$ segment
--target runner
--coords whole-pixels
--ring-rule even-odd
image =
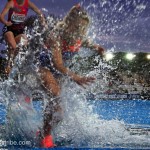
[[[56,26],[52,31],[46,31],[45,38],[45,47],[47,48],[48,54],[49,55],[45,55],[45,54],[40,56],[41,65],[39,68],[40,77],[42,81],[42,83],[45,87],[51,94],[53,96],[53,100],[51,98],[47,104],[44,114],[43,138],[41,142],[43,148],[44,147],[54,147],[53,140],[51,133],[52,128],[60,121],[62,120],[63,116],[63,111],[61,107],[61,101],[60,96],[61,90],[60,85],[57,79],[57,73],[61,73],[63,75],[67,76],[77,83],[79,85],[83,87],[84,87],[94,81],[96,79],[93,77],[87,77],[81,76],[73,72],[65,66],[65,61],[67,60],[71,60],[72,57],[79,51],[81,47],[86,47],[96,51],[97,52],[101,55],[103,55],[104,51],[104,49],[99,45],[95,44],[91,42],[87,38],[87,31],[90,20],[88,14],[79,6],[81,5],[75,5],[64,18],[62,22],[59,22]]]
[[[6,72],[8,75],[13,64],[13,61],[17,54],[18,54],[19,49],[20,48],[16,46],[21,42],[22,45],[27,45],[27,38],[25,34],[24,35],[25,23],[25,19],[27,15],[28,11],[29,8],[33,10],[34,12],[38,14],[44,26],[45,22],[45,20],[41,11],[29,0],[8,0],[0,16],[0,21],[5,25],[3,29],[3,32],[4,38],[7,43],[9,47],[8,52],[8,64],[6,68]],[[7,13],[8,15],[8,20],[5,20],[5,17]]]

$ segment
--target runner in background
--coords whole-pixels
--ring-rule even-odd
[[[38,14],[41,21],[44,26],[45,24],[45,20],[43,15],[41,11],[37,8],[35,4],[34,4],[29,0],[8,0],[0,16],[0,21],[5,25],[3,29],[3,33],[4,37],[5,40],[8,45],[8,61],[7,66],[5,69],[5,70],[8,75],[13,65],[14,58],[15,58],[19,51],[19,47],[17,45],[21,42],[22,45],[27,45],[27,38],[25,34],[24,33],[25,25],[25,21],[28,11],[29,8],[33,10],[34,12]],[[8,13],[8,20],[5,20],[5,17]]]

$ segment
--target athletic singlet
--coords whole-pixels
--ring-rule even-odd
[[[77,40],[75,44],[76,45],[68,45],[66,41],[64,39],[63,43],[63,47],[62,52],[78,52],[80,47],[81,47],[81,40]]]
[[[14,24],[10,27],[15,30],[24,28],[24,22],[27,15],[28,9],[28,0],[24,0],[24,4],[20,6],[18,4],[16,0],[13,0],[14,5],[13,8],[10,9],[8,15],[8,21],[10,21]]]
[[[77,51],[78,52],[80,48],[82,43],[81,40],[76,40],[76,43],[73,45],[68,45],[68,43],[64,40],[62,40],[62,53],[63,59],[64,61],[69,59],[73,59],[72,58],[76,53],[77,55]],[[51,49],[51,47],[46,45],[45,46],[49,49]]]
[[[65,60],[72,59],[72,58],[79,50],[81,46],[81,40],[77,40],[75,44],[76,45],[68,45],[66,41],[63,41],[63,45],[62,52],[63,60]]]

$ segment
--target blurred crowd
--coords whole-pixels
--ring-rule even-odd
[[[122,72],[116,71],[111,71],[113,72],[109,73],[106,80],[107,80],[107,91],[106,89],[105,93],[110,94],[118,93],[123,94],[142,94],[140,95],[145,96],[150,97],[150,80],[149,75],[135,73],[127,71],[120,71]]]
[[[125,70],[126,69],[111,69],[106,71],[102,66],[100,69],[99,75],[100,77],[99,84],[104,84],[103,89],[100,89],[100,93],[102,92],[106,94],[139,94],[145,97],[150,97],[150,78],[149,71],[143,66],[142,68],[141,66],[141,71],[134,72],[129,69]],[[6,58],[5,52],[1,51],[0,60],[0,80],[2,81],[6,79],[5,73],[4,73]],[[92,65],[92,67],[89,67],[89,60],[83,61],[83,59],[80,60],[82,60],[81,62],[81,66],[75,67],[73,68],[77,68],[80,69],[76,71],[82,70],[84,72],[85,70],[85,72],[91,68],[93,68],[93,61],[90,62],[90,65]],[[78,62],[80,62],[78,59],[80,58],[77,58]],[[95,62],[94,63],[95,65]]]

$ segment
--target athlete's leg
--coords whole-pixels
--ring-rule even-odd
[[[62,109],[60,105],[60,97],[59,99],[60,93],[60,87],[57,81],[54,77],[52,73],[47,69],[45,68],[40,68],[39,72],[40,74],[41,79],[44,86],[52,95],[53,98],[48,100],[47,105],[44,112],[44,127],[43,125],[44,136],[46,136],[50,134],[52,127],[54,123],[57,123],[60,122],[56,120],[61,120],[57,118],[61,117],[59,118],[61,118],[62,114]],[[57,116],[59,114],[60,116]]]
[[[4,36],[5,40],[8,44],[9,47],[8,52],[8,67],[6,68],[6,72],[9,73],[11,69],[11,64],[14,60],[19,51],[19,48],[17,48],[17,43],[18,45],[21,41],[22,46],[25,45],[27,45],[27,38],[25,34],[20,34],[15,37],[14,36],[13,32],[9,31],[5,33]],[[21,40],[22,38],[22,42]]]
[[[42,81],[42,83],[47,90],[51,93],[53,93],[51,94],[55,97],[58,97],[60,94],[60,87],[57,81],[51,72],[47,69],[43,67],[40,67],[39,69],[40,77]]]
[[[5,40],[7,43],[9,47],[8,58],[10,59],[12,55],[13,55],[17,45],[16,42],[14,35],[11,31],[9,31],[5,33],[4,36]]]
[[[9,49],[8,47],[8,67],[6,68],[6,72],[9,73],[11,68],[11,63],[12,63],[15,51],[17,45],[15,39],[14,34],[10,31],[9,31],[5,33],[4,36],[5,40],[8,45]]]
[[[53,75],[48,69],[41,67],[39,70],[40,76],[42,83],[48,92],[52,95],[52,98],[48,99],[48,101],[46,107],[44,111],[44,116],[43,133],[43,137],[41,142],[41,146],[46,148],[50,147],[54,147],[55,145],[53,143],[53,139],[51,135],[51,131],[55,124],[56,125],[60,120],[61,122],[60,116],[62,116],[62,109],[60,105],[60,97],[59,99],[60,93],[60,87],[57,81],[54,77]]]

